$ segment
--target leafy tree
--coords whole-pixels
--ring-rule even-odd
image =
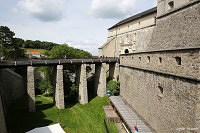
[[[14,38],[15,33],[8,28],[9,27],[4,26],[0,26],[0,43],[2,44],[3,48],[3,57],[6,59],[14,59],[23,58],[25,57],[24,50],[19,48],[22,44],[21,45],[22,39]]]
[[[67,45],[58,45],[54,47],[53,47],[51,51],[49,51],[49,54],[48,52],[50,58],[89,58],[93,56],[88,52],[78,49],[72,48],[74,47],[70,47]]]
[[[0,26],[0,39],[3,46],[5,47],[13,44],[13,38],[15,35],[15,33],[11,31],[10,30],[8,27],[4,26]]]

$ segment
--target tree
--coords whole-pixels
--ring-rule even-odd
[[[4,26],[0,26],[0,39],[1,41],[3,46],[5,47],[11,45],[12,45],[13,41],[13,37],[15,36],[15,33],[11,31],[8,27]]]
[[[0,26],[0,43],[2,44],[3,50],[3,57],[6,59],[13,59],[24,58],[25,56],[24,50],[19,47],[23,45],[21,44],[23,41],[23,40],[18,38],[14,38],[15,35],[16,34],[7,27],[5,26]]]
[[[89,58],[93,56],[88,52],[78,49],[72,48],[74,47],[70,47],[67,45],[58,45],[54,47],[53,47],[51,51],[49,51],[49,54],[48,52],[50,58]]]

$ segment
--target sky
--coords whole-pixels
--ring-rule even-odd
[[[8,26],[11,30],[15,32],[15,37],[21,38],[25,40],[34,40],[47,41],[62,44],[67,44],[70,46],[88,51],[94,55],[98,55],[98,48],[106,42],[107,38],[108,28],[109,28],[118,22],[126,18],[151,8],[156,6],[156,0],[0,0],[0,25],[4,26]]]

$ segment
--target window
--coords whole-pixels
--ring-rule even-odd
[[[139,57],[139,61],[141,61],[141,57]]]
[[[136,41],[137,34],[135,32],[134,35],[134,41]]]
[[[173,9],[174,7],[174,1],[171,1],[167,4],[169,5],[169,9]]]
[[[177,57],[179,56],[175,57],[175,59],[177,63],[178,66],[182,65],[181,64],[181,57]]]
[[[158,96],[159,98],[163,98],[163,91],[164,91],[162,87],[160,86],[158,86],[158,92],[159,90]]]
[[[150,62],[150,56],[147,56],[148,62]]]
[[[125,49],[124,53],[127,54],[129,53],[129,50],[127,49]]]
[[[162,63],[162,59],[163,58],[159,57],[159,62],[160,66]]]

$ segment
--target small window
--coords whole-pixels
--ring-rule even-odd
[[[174,1],[171,1],[167,4],[169,5],[169,9],[173,9],[174,7]]]
[[[162,87],[160,86],[158,86],[158,92],[159,90],[158,96],[159,98],[163,98],[163,91],[164,91]]]
[[[127,54],[129,53],[129,50],[127,49],[125,49],[124,53]]]
[[[162,59],[163,58],[159,57],[159,64],[162,64]]]
[[[141,61],[141,57],[139,57],[139,61]]]
[[[178,65],[180,66],[181,64],[181,57],[175,57],[177,64]]]
[[[148,62],[150,62],[150,56],[147,56]]]

